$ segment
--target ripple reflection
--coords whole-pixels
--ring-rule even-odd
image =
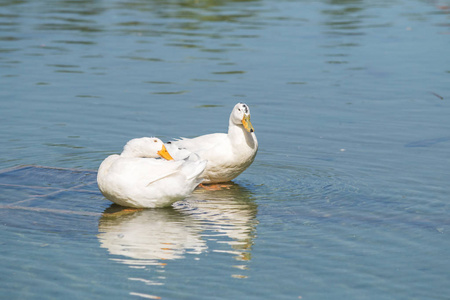
[[[240,264],[233,267],[243,270],[249,269],[242,263],[251,260],[251,250],[256,234],[257,218],[257,206],[253,201],[251,192],[245,188],[234,183],[230,183],[220,190],[213,191],[198,189],[186,200],[175,203],[173,208],[140,210],[130,210],[116,205],[112,205],[104,211],[98,226],[99,233],[97,236],[101,247],[107,249],[110,254],[114,256],[113,260],[135,267],[144,267],[150,265],[163,267],[171,260],[183,259],[188,254],[200,255],[205,252],[210,252],[224,254],[231,254]],[[231,275],[240,278],[245,278],[245,275]]]
[[[200,229],[193,223],[197,222],[192,218],[177,211],[172,208],[153,210],[128,210],[112,204],[104,213],[99,222],[99,231],[98,238],[102,247],[107,249],[111,255],[126,257],[112,259],[122,263],[132,265],[161,265],[160,260],[171,260],[183,258],[186,252],[198,254],[206,250],[206,244],[201,238],[199,233]]]
[[[258,223],[256,218],[257,212],[257,206],[254,202],[252,194],[249,190],[235,183],[230,183],[226,187],[216,191],[212,191],[201,189],[197,189],[186,201],[176,203],[173,207],[199,221],[203,234],[209,240],[217,242],[212,251],[217,252],[229,253],[235,255],[235,259],[242,261],[248,261],[251,257],[251,248],[254,242],[256,235],[256,227]],[[218,244],[229,245],[228,249],[222,247],[218,247]]]

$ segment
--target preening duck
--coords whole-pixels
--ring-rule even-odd
[[[200,176],[206,166],[206,161],[197,159],[190,159],[189,155],[184,155],[185,159],[174,160],[160,139],[144,137],[130,140],[125,146],[122,153],[109,156],[101,163],[98,171],[97,180],[99,189],[106,198],[119,205],[137,208],[148,208],[167,207],[189,195],[202,180]]]

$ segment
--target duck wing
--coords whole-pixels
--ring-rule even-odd
[[[110,167],[110,174],[116,174],[118,178],[116,178],[124,183],[128,183],[133,185],[148,186],[153,183],[174,174],[179,171],[183,163],[182,161],[168,161],[160,159],[146,158],[127,158],[125,159],[119,159]]]
[[[200,136],[195,138],[182,138],[178,140],[170,142],[178,147],[178,148],[187,150],[194,153],[198,153],[209,150],[217,145],[221,143],[227,138],[227,134],[223,133],[214,133]]]

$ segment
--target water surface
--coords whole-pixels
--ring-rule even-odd
[[[1,293],[11,299],[114,299],[133,298],[160,299],[446,299],[450,291],[449,233],[450,105],[450,3],[446,1],[268,1],[3,1],[0,5],[0,170],[32,164],[56,169],[34,168],[0,174]],[[237,101],[249,104],[260,147],[255,163],[223,191],[196,191],[192,196],[168,209],[125,213],[105,200],[95,188],[95,170],[107,155],[119,152],[128,139],[152,135],[167,140],[227,130],[229,112]]]

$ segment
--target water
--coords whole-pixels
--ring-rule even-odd
[[[59,168],[55,169],[30,169],[19,176],[2,172],[0,205],[1,294],[8,299],[140,299],[447,299],[450,291],[449,231],[450,107],[450,3],[446,1],[206,1],[3,1],[0,5],[0,170],[29,164]],[[95,172],[74,170],[95,170],[107,155],[119,152],[126,141],[135,137],[156,135],[164,140],[225,131],[232,106],[241,100],[249,105],[260,148],[254,164],[235,181],[228,191],[196,191],[191,197],[169,209],[110,215],[118,210],[102,197],[95,188]]]

